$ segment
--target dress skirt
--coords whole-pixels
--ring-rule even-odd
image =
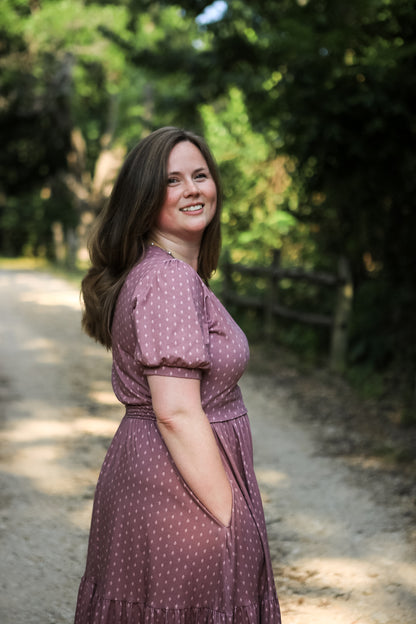
[[[128,408],[107,453],[99,478],[95,495],[86,569],[79,591],[74,624],[280,624],[280,613],[274,585],[262,505],[253,467],[253,454],[250,428],[247,415],[212,424],[233,492],[232,518],[229,526],[224,526],[210,513],[189,488],[178,471],[157,428],[155,418]]]

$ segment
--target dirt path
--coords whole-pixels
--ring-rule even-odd
[[[71,285],[45,274],[19,271],[0,271],[0,389],[3,399],[0,410],[1,459],[1,512],[0,521],[1,573],[0,624],[71,624],[78,585],[84,566],[92,498],[97,475],[109,440],[122,415],[122,408],[114,401],[109,381],[109,355],[80,333],[78,293]],[[246,374],[242,386],[252,423],[255,444],[257,473],[263,494],[284,624],[416,624],[416,556],[401,506],[379,500],[380,482],[375,489],[357,470],[353,471],[342,460],[322,453],[314,427],[298,418],[300,406],[289,394],[287,387],[268,375]]]

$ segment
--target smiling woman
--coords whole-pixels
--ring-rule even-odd
[[[113,351],[112,383],[115,394],[127,409],[106,456],[96,488],[86,570],[80,586],[75,624],[258,624],[280,624],[280,612],[274,584],[261,498],[254,473],[250,426],[238,382],[249,356],[246,337],[208,287],[207,280],[217,263],[219,254],[221,193],[216,165],[204,141],[192,133],[174,128],[162,128],[144,139],[129,155],[117,179],[108,207],[99,220],[91,242],[92,267],[82,284],[85,306],[83,323],[86,331]]]
[[[182,141],[175,146],[171,152],[168,161],[168,176],[166,196],[157,218],[155,226],[152,231],[152,241],[160,247],[169,249],[175,257],[181,258],[197,270],[199,251],[202,237],[205,230],[215,215],[217,200],[217,189],[207,164],[199,149],[192,143],[188,141]]]

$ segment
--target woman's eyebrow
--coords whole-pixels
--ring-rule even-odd
[[[193,174],[203,171],[207,171],[209,169],[206,167],[197,167],[193,172]],[[170,171],[172,172],[168,172],[168,176],[180,175],[183,173],[180,171]]]

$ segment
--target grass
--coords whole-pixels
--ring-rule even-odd
[[[0,257],[0,269],[5,270],[43,270],[49,264],[47,260],[43,258],[19,257],[18,258]]]

